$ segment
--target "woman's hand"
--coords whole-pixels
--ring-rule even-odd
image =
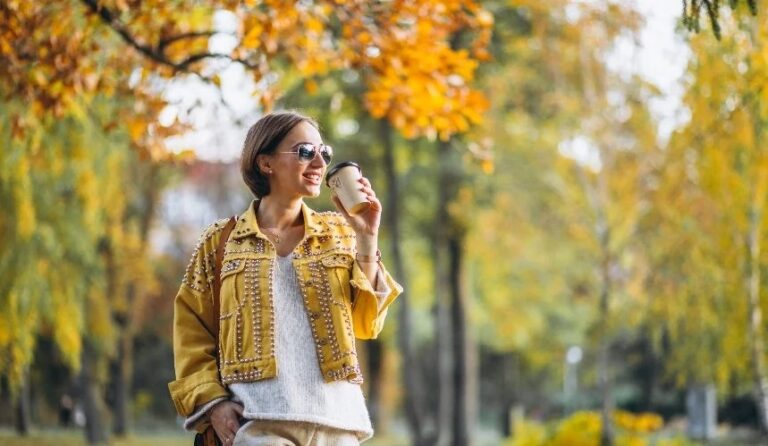
[[[358,243],[367,239],[374,242],[373,250],[375,251],[375,241],[377,240],[382,211],[382,206],[371,186],[370,182],[367,178],[363,177],[358,180],[360,184],[360,190],[364,193],[371,204],[367,210],[360,214],[356,215],[350,215],[344,208],[336,194],[332,195],[332,200],[338,209],[344,216],[355,232],[358,236]]]
[[[235,435],[240,426],[239,419],[242,415],[243,411],[243,407],[235,402],[229,401],[222,401],[214,406],[210,411],[210,421],[218,437],[224,445],[231,445]]]

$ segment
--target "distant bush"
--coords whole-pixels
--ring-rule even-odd
[[[582,411],[575,413],[566,419],[546,425],[541,423],[529,420],[517,420],[514,425],[513,436],[505,442],[505,446],[599,446],[602,425],[599,412]],[[659,415],[651,413],[635,414],[623,411],[615,411],[614,416],[614,422],[616,429],[616,446],[685,446],[689,443],[673,439],[650,441],[651,434],[660,430],[663,426],[663,420]]]

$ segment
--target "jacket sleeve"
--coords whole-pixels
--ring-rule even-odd
[[[351,285],[353,294],[352,317],[355,336],[360,339],[375,339],[383,328],[388,308],[395,299],[402,293],[403,289],[391,276],[380,261],[375,288],[355,260],[352,266],[352,272]]]
[[[216,237],[204,234],[194,253],[174,302],[173,342],[175,375],[176,379],[168,385],[177,413],[186,418],[199,407],[217,398],[228,395],[228,391],[220,382],[216,359],[216,346],[218,342],[213,333],[215,324],[212,306],[212,285],[213,255],[207,253],[214,253]]]

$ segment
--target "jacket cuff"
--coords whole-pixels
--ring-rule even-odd
[[[352,265],[352,273],[351,286],[361,292],[366,292],[377,297],[380,303],[379,308],[379,314],[381,314],[403,290],[402,286],[395,281],[386,269],[382,262],[378,262],[378,268],[375,287],[371,283],[356,261]]]
[[[387,308],[403,291],[402,286],[395,281],[386,269],[382,262],[378,262],[378,267],[375,288],[360,267],[356,261],[353,265],[351,285],[359,291],[369,293],[377,298],[378,302],[378,315],[381,316]]]
[[[195,411],[195,407],[202,406],[211,401],[217,398],[228,396],[228,392],[224,386],[220,383],[217,371],[204,370],[190,375],[169,383],[169,390],[177,412],[183,417],[188,417]]]
[[[184,422],[184,429],[188,431],[195,431],[200,432],[204,431],[210,423],[209,420],[209,411],[218,403],[226,400],[225,396],[213,400],[196,409],[193,413],[186,418]]]
[[[380,261],[378,274],[376,291],[358,264],[353,263],[351,286],[357,291],[353,307],[353,318],[356,337],[360,339],[373,339],[377,337],[383,327],[389,305],[402,293],[402,288],[391,276]]]

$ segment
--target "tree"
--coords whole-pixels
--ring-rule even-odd
[[[0,294],[4,304],[1,314],[6,327],[14,327],[0,336],[0,350],[4,358],[1,371],[15,388],[23,383],[24,371],[31,362],[37,333],[51,332],[67,364],[74,370],[81,369],[81,359],[90,365],[95,352],[110,352],[115,333],[109,322],[110,299],[115,296],[109,293],[99,252],[104,240],[124,236],[123,228],[105,224],[107,213],[122,212],[121,183],[111,182],[120,178],[125,151],[100,151],[104,145],[114,145],[121,136],[105,136],[100,123],[96,125],[85,116],[62,119],[46,119],[21,136],[13,137],[13,126],[3,127],[4,152],[1,158],[4,168],[15,174],[5,176],[0,187],[3,202],[8,204],[8,220],[4,219],[2,273],[7,279]],[[84,350],[82,340],[86,333],[90,345]],[[83,378],[99,378],[88,374],[88,366]],[[12,104],[9,115],[20,105]],[[97,115],[101,110],[91,109]]]
[[[758,408],[761,427],[768,430],[768,381],[765,362],[763,317],[765,280],[761,273],[767,261],[762,246],[766,237],[765,214],[768,174],[767,154],[761,143],[768,117],[764,102],[764,81],[768,67],[761,55],[766,50],[757,30],[766,25],[764,17],[756,24],[737,17],[722,21],[729,33],[719,46],[713,47],[697,36],[691,39],[693,54],[689,69],[691,74],[684,101],[690,113],[690,121],[674,135],[663,168],[659,170],[654,222],[660,237],[677,234],[648,253],[651,267],[666,273],[647,278],[657,296],[650,303],[651,316],[666,321],[656,331],[656,338],[664,336],[670,339],[670,372],[680,384],[715,383],[721,391],[744,391],[743,381],[749,382]]]
[[[611,442],[612,383],[615,366],[611,354],[617,337],[627,330],[628,310],[639,297],[634,278],[637,269],[635,236],[647,189],[643,179],[658,151],[654,126],[644,103],[654,90],[638,79],[624,80],[606,67],[606,57],[616,38],[632,38],[640,23],[636,12],[610,2],[581,5],[564,14],[566,2],[556,5],[520,1],[521,13],[498,13],[500,65],[488,71],[486,83],[493,101],[488,133],[496,138],[475,146],[481,170],[491,164],[503,173],[496,178],[491,177],[475,192],[468,191],[459,209],[472,209],[474,201],[480,201],[472,251],[478,276],[476,288],[487,308],[483,315],[490,324],[483,337],[497,348],[518,351],[531,363],[546,364],[543,368],[561,368],[567,347],[585,341],[598,358],[605,444]],[[488,147],[495,147],[492,159]]]

